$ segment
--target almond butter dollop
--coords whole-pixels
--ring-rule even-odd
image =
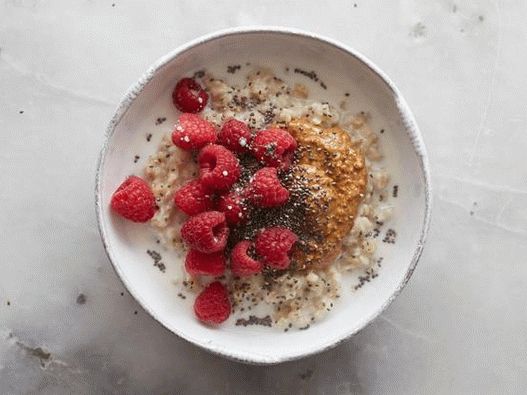
[[[298,145],[298,160],[293,169],[293,174],[305,183],[304,187],[311,193],[306,199],[307,210],[306,215],[311,217],[309,222],[315,224],[316,230],[301,248],[294,249],[293,258],[297,263],[300,269],[311,268],[324,268],[331,264],[340,253],[342,241],[351,230],[360,204],[363,198],[367,183],[367,173],[364,154],[352,140],[349,134],[341,128],[337,127],[325,128],[314,125],[306,119],[291,120],[288,126],[288,131],[296,138]]]

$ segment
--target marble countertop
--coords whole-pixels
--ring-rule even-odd
[[[527,37],[527,2],[522,0],[332,1],[321,7],[319,0],[248,2],[225,0],[150,1],[90,0],[81,1],[1,0],[0,5],[0,161],[1,170],[0,219],[2,234],[0,241],[0,393],[5,394],[169,394],[240,394],[255,393],[314,394],[523,393],[527,387],[527,110],[527,56],[523,50]],[[313,31],[338,39],[364,53],[386,71],[400,87],[417,117],[429,152],[433,178],[435,206],[429,240],[420,263],[406,289],[384,314],[359,334],[333,350],[303,360],[270,367],[245,366],[213,356],[172,335],[146,314],[124,289],[106,257],[96,228],[93,195],[96,162],[106,126],[123,92],[154,60],[191,38],[222,28],[252,24],[286,25]]]

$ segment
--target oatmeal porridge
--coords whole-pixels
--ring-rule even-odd
[[[341,288],[341,277],[350,271],[361,271],[355,290],[376,276],[382,258],[375,253],[381,228],[392,216],[392,205],[387,201],[390,177],[382,165],[383,154],[378,134],[371,129],[367,112],[353,113],[346,110],[343,102],[338,106],[312,99],[307,86],[300,83],[288,84],[269,69],[239,67],[228,72],[246,73],[242,83],[230,83],[227,77],[201,71],[178,82],[172,97],[175,105],[183,114],[172,132],[164,136],[156,152],[145,162],[144,177],[156,209],[148,221],[161,245],[184,254],[184,277],[176,283],[188,294],[196,294],[194,310],[200,321],[215,325],[234,315],[236,325],[260,325],[291,329],[306,329],[336,307],[341,293],[354,291]]]

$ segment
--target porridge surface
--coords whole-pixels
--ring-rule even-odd
[[[378,137],[369,127],[367,113],[353,114],[324,102],[310,101],[308,88],[300,83],[290,87],[268,69],[255,69],[248,74],[243,84],[233,86],[209,73],[202,73],[200,81],[206,88],[210,96],[210,105],[202,113],[203,117],[218,126],[231,117],[246,122],[254,133],[269,126],[286,128],[295,138],[299,146],[297,156],[289,176],[284,177],[283,181],[295,195],[295,179],[302,179],[304,212],[296,226],[311,226],[312,233],[301,235],[299,245],[292,257],[292,270],[284,272],[268,270],[248,278],[224,276],[231,296],[233,311],[240,317],[257,312],[265,318],[239,319],[238,325],[257,324],[278,326],[287,330],[291,327],[305,329],[333,309],[341,292],[352,292],[340,288],[341,273],[352,270],[361,270],[376,276],[375,265],[381,260],[375,255],[379,229],[391,216],[392,207],[381,200],[386,195],[390,175],[379,165],[383,157]],[[195,177],[199,169],[193,156],[173,145],[169,133],[163,139],[156,153],[149,158],[144,171],[154,193],[159,210],[150,223],[164,247],[180,251],[185,251],[180,235],[180,228],[187,217],[173,205],[174,192],[184,184]],[[189,292],[199,292],[207,281],[187,276],[182,283]],[[285,220],[295,213],[286,207],[274,213],[275,221]],[[240,238],[248,237],[245,232]]]

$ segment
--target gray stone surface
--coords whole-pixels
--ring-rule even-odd
[[[522,0],[446,1],[311,1],[128,1],[4,0],[0,2],[0,225],[0,393],[5,394],[175,394],[239,394],[254,393],[319,394],[524,393],[527,386],[527,110],[526,2]],[[124,91],[154,60],[188,39],[222,28],[249,24],[287,25],[317,32],[345,42],[377,62],[398,84],[417,117],[429,150],[435,192],[435,209],[429,240],[420,264],[405,291],[381,317],[354,338],[331,351],[307,359],[272,367],[245,366],[210,355],[170,334],[146,314],[125,291],[104,254],[95,223],[93,194],[96,160],[107,123]]]

